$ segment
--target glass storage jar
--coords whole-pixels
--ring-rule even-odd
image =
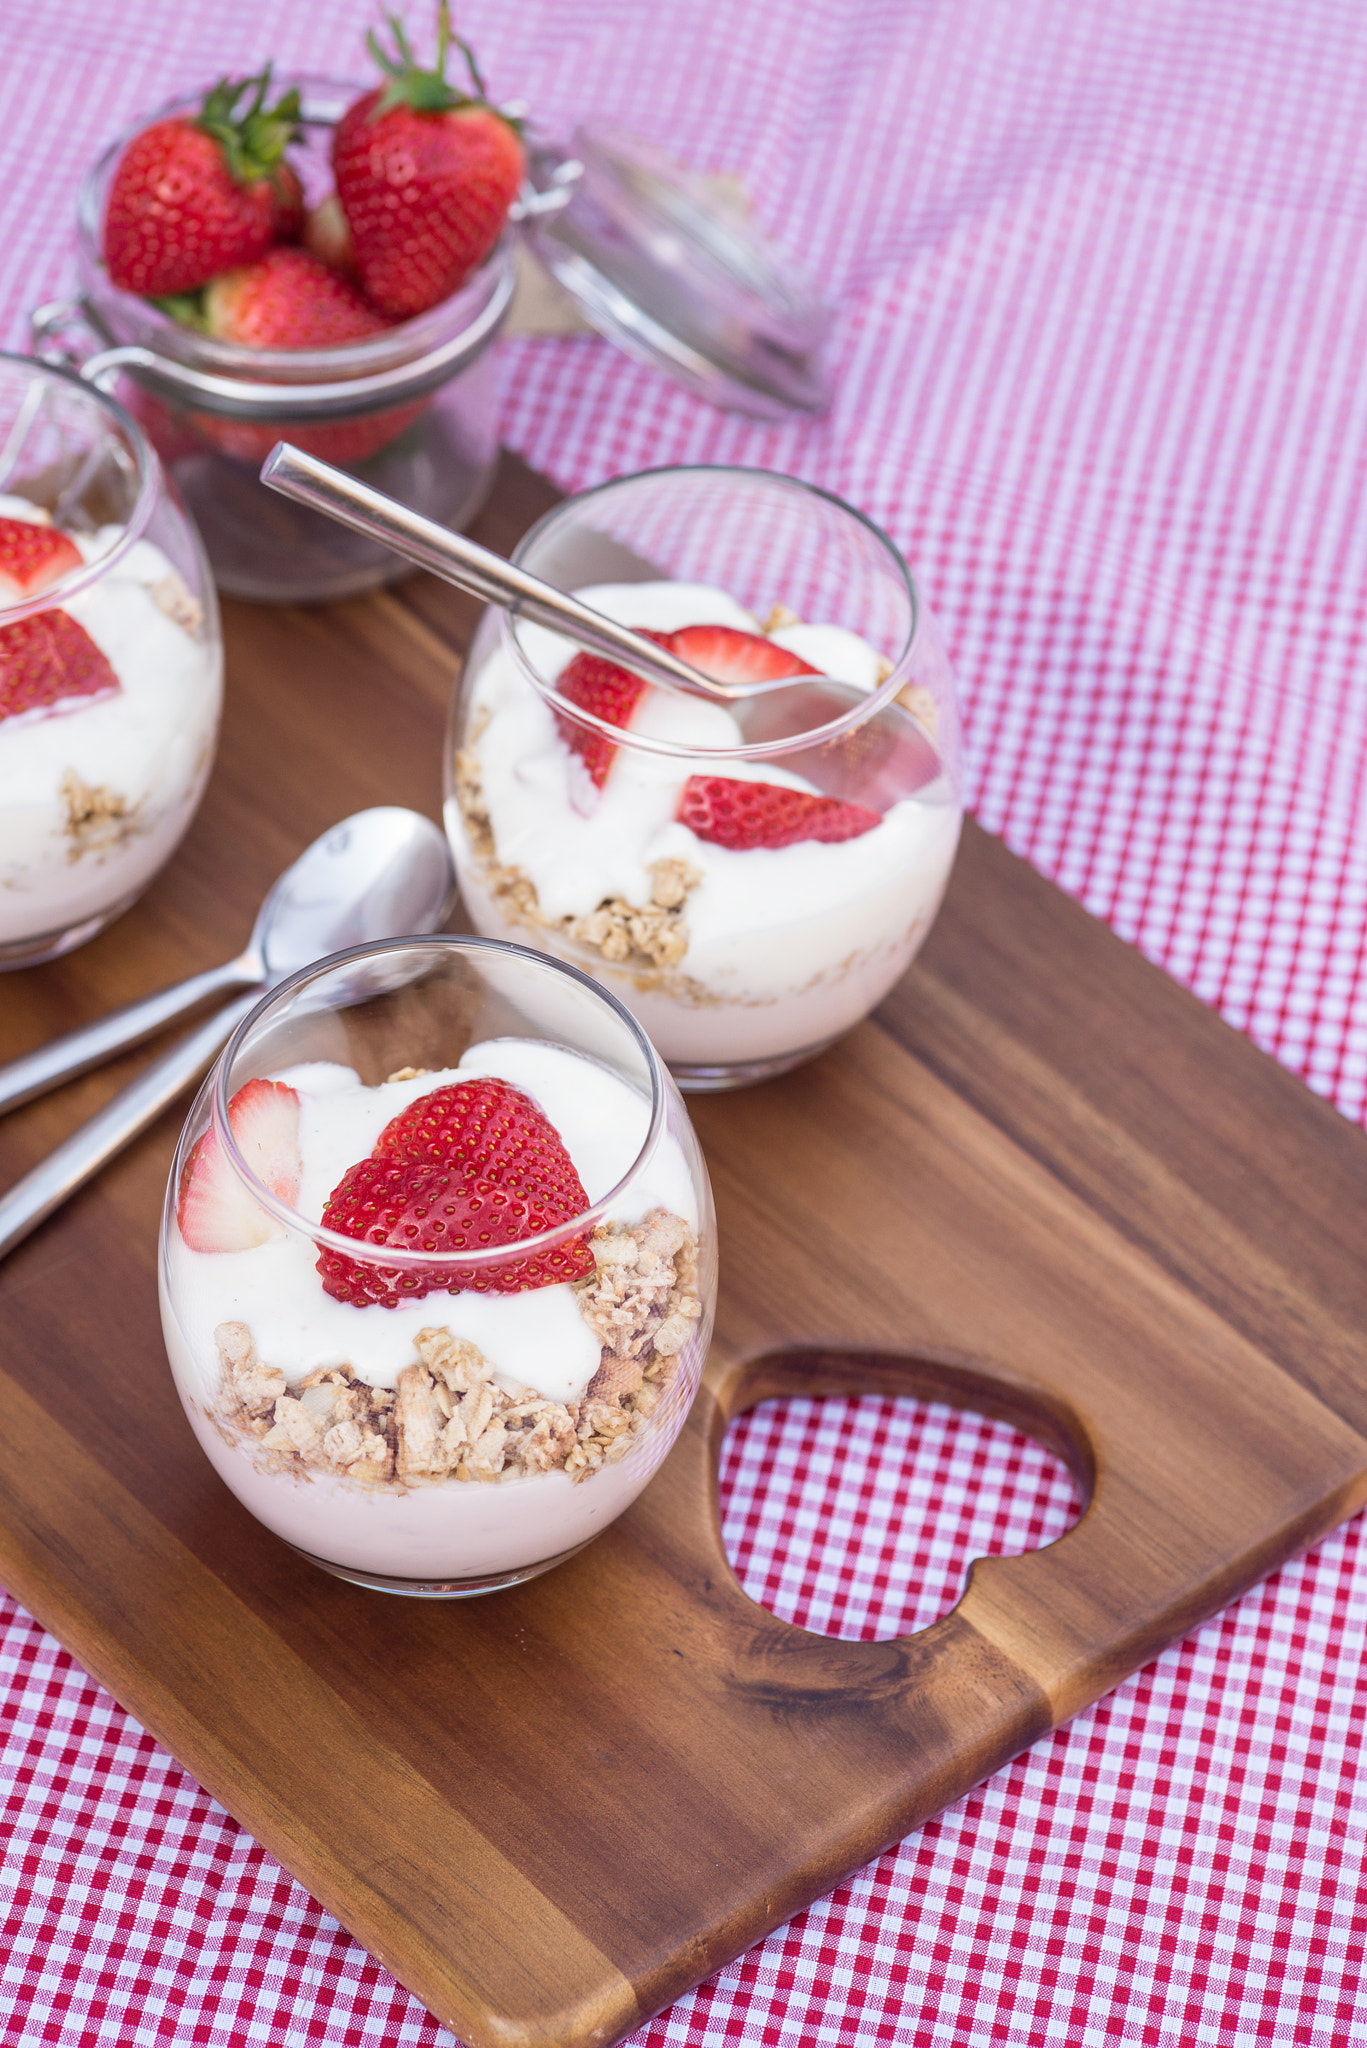
[[[78,204],[79,302],[42,308],[34,317],[38,353],[84,355],[83,374],[116,387],[153,441],[199,523],[217,582],[226,593],[264,601],[321,601],[353,594],[406,572],[391,552],[264,491],[256,474],[274,442],[283,438],[347,468],[443,524],[459,528],[475,516],[492,483],[499,448],[493,344],[506,314],[515,282],[510,231],[460,291],[437,307],[364,341],[321,350],[258,350],[215,340],[174,322],[149,301],[112,286],[99,251],[108,182],[134,130],[109,147],[88,175]],[[301,91],[302,141],[291,153],[310,205],[328,188],[330,131],[364,86],[306,77],[290,81]],[[197,98],[165,107],[138,124],[197,109]]]
[[[636,685],[636,697],[565,695],[558,686],[577,650],[565,639],[492,608],[482,616],[456,689],[446,752],[447,823],[465,906],[476,931],[533,944],[590,972],[635,1012],[683,1088],[720,1090],[764,1078],[812,1057],[868,1014],[905,970],[927,934],[946,886],[961,824],[961,770],[954,680],[938,631],[899,552],[880,530],[834,497],[791,478],[739,468],[669,468],[614,480],[558,505],[520,542],[513,561],[629,626],[667,633],[707,625],[749,635],[772,671],[792,658],[845,683],[843,692],[805,685],[726,705]],[[706,670],[697,639],[672,650]]]
[[[216,597],[199,539],[140,429],[118,403],[62,369],[0,355],[0,967],[22,967],[60,954],[92,937],[131,904],[170,857],[196,810],[212,764],[221,699],[222,659]]]
[[[160,1263],[164,1331],[176,1382],[198,1440],[223,1481],[260,1521],[321,1567],[364,1586],[431,1597],[486,1592],[544,1572],[600,1534],[646,1486],[677,1436],[696,1392],[711,1330],[716,1281],[715,1227],[706,1170],[681,1099],[637,1022],[606,992],[572,968],[500,942],[441,936],[356,948],[303,971],[267,997],[236,1031],[188,1117],[166,1194]],[[549,1119],[570,1164],[548,1144],[536,1117]]]

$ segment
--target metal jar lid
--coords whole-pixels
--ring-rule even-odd
[[[662,370],[686,388],[722,408],[769,420],[825,411],[832,387],[819,353],[833,318],[816,291],[725,192],[638,135],[608,125],[584,124],[575,129],[568,152],[532,138],[528,151],[528,188],[522,206],[524,231],[535,254],[577,303],[592,326],[633,357]]]

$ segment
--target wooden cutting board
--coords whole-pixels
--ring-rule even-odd
[[[1367,1499],[1367,1139],[989,838],[970,828],[946,909],[924,957],[876,1018],[808,1069],[741,1096],[695,1103],[720,1207],[723,1281],[716,1350],[687,1431],[646,1495],[598,1544],[543,1579],[485,1600],[448,1605],[381,1598],[312,1570],[253,1522],[220,1485],[191,1439],[164,1362],[154,1288],[157,1215],[178,1121],[171,1117],[0,1267],[0,1573],[13,1591],[435,2014],[475,2048],[611,2042],[1104,1691]],[[203,811],[174,867],[115,929],[71,959],[0,982],[0,1057],[236,950],[273,875],[330,820],[379,800],[438,811],[442,718],[472,608],[446,588],[418,578],[390,593],[314,611],[229,607],[229,705],[221,758]],[[740,1593],[719,1540],[714,1472],[728,1418],[775,1394],[869,1389],[932,1395],[1018,1421],[1068,1458],[1091,1505],[1049,1550],[979,1563],[955,1612],[918,1636],[876,1644],[832,1641],[783,1625]],[[139,1053],[0,1124],[0,1178],[13,1178],[136,1069]],[[510,462],[480,532],[502,548],[550,501],[549,488]]]

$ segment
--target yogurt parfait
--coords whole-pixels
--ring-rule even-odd
[[[13,358],[0,358],[0,437],[6,468],[0,487],[0,966],[20,966],[58,954],[90,937],[130,904],[169,858],[195,811],[211,766],[221,698],[221,654],[215,601],[193,528],[165,489],[155,457],[123,409],[64,373]]]
[[[784,1070],[827,1046],[870,1012],[907,968],[933,922],[952,864],[962,817],[953,679],[933,624],[892,544],[847,507],[790,479],[743,471],[683,470],[622,479],[560,506],[527,537],[515,560],[726,685],[795,684],[727,702],[661,688],[539,626],[485,614],[456,697],[449,745],[447,820],[466,908],[477,931],[534,945],[584,967],[632,1008],[683,1087],[726,1088]]]
[[[212,1464],[250,1512],[314,1562],[365,1585],[437,1596],[486,1591],[547,1570],[597,1535],[640,1493],[674,1440],[695,1394],[709,1336],[715,1283],[714,1233],[706,1174],[677,1094],[637,1026],[583,976],[517,949],[465,938],[364,948],[301,974],[264,1002],[235,1036],[188,1122],[168,1191],[163,1234],[163,1320],[172,1367],[192,1425]]]

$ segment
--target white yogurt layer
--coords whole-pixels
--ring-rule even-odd
[[[672,1445],[698,1388],[703,1342],[694,1338],[678,1356],[675,1377],[650,1422],[626,1456],[576,1483],[562,1469],[485,1484],[453,1481],[420,1489],[362,1488],[321,1470],[297,1478],[272,1472],[226,1441],[199,1401],[184,1392],[198,1380],[199,1364],[162,1287],[164,1337],[191,1425],[207,1457],[227,1486],[268,1529],[310,1555],[358,1571],[406,1580],[467,1579],[522,1569],[564,1555],[593,1539],[626,1509],[653,1476]]]
[[[546,919],[585,916],[610,897],[643,907],[651,901],[651,865],[678,858],[702,875],[683,909],[689,945],[677,970],[648,972],[616,967],[563,941],[557,948],[586,966],[636,1012],[666,1059],[685,1064],[760,1059],[821,1044],[848,1028],[880,999],[905,968],[935,917],[957,843],[961,815],[945,781],[892,805],[874,830],[845,842],[735,851],[700,840],[674,817],[687,776],[714,773],[810,790],[815,786],[777,763],[718,760],[707,752],[743,741],[736,719],[726,707],[659,691],[642,700],[631,730],[699,749],[687,758],[620,749],[600,795],[556,729],[555,716],[500,646],[476,678],[469,719],[498,863],[528,875]],[[697,622],[757,631],[757,621],[722,590],[663,582],[589,587],[576,593],[587,603],[626,624],[668,631]],[[834,625],[782,628],[773,639],[826,673],[869,690],[877,683],[878,657],[857,635]],[[453,804],[448,819],[467,909],[482,934],[526,939],[529,928],[511,922],[482,879]],[[542,674],[557,675],[576,650],[561,637],[528,625],[519,630],[528,657]],[[549,930],[536,942],[557,947]]]
[[[617,1515],[654,1472],[691,1400],[701,1367],[702,1334],[685,1347],[667,1396],[628,1455],[576,1484],[562,1471],[414,1488],[364,1488],[322,1471],[278,1472],[226,1440],[211,1418],[221,1394],[221,1368],[213,1331],[226,1320],[246,1323],[264,1364],[278,1366],[292,1386],[317,1367],[349,1363],[359,1378],[389,1387],[418,1356],[412,1339],[424,1328],[445,1327],[478,1345],[505,1389],[569,1402],[582,1396],[602,1356],[568,1283],[511,1295],[436,1292],[393,1309],[336,1302],[324,1292],[313,1239],[296,1230],[246,1252],[196,1253],[170,1230],[161,1301],[167,1346],[182,1398],[205,1451],[230,1487],[267,1526],[310,1553],[359,1569],[400,1577],[468,1576],[514,1569],[584,1543]],[[668,1131],[637,1165],[649,1128],[649,1104],[616,1076],[564,1048],[536,1041],[503,1038],[470,1047],[457,1068],[366,1088],[350,1068],[316,1062],[274,1075],[300,1093],[302,1176],[297,1211],[318,1222],[329,1195],[350,1165],[370,1155],[382,1128],[407,1105],[446,1084],[475,1075],[496,1075],[530,1094],[557,1130],[593,1204],[623,1184],[609,1218],[630,1226],[661,1206],[698,1228],[697,1201],[683,1152]]]
[[[239,1320],[250,1326],[262,1362],[279,1368],[292,1384],[319,1367],[347,1364],[370,1384],[390,1386],[418,1357],[413,1340],[424,1327],[446,1327],[477,1345],[509,1392],[529,1387],[548,1399],[571,1401],[581,1396],[599,1364],[600,1346],[581,1316],[569,1283],[513,1294],[436,1292],[393,1308],[339,1302],[324,1292],[313,1238],[284,1228],[278,1238],[239,1253],[193,1252],[174,1231],[169,1252],[173,1294],[196,1356],[203,1360],[205,1394],[217,1389],[220,1368],[212,1333],[221,1322]],[[697,1210],[687,1166],[676,1142],[664,1132],[650,1159],[631,1172],[649,1130],[649,1104],[616,1076],[571,1052],[545,1042],[507,1039],[472,1046],[457,1068],[367,1088],[350,1068],[315,1062],[273,1076],[298,1090],[301,1102],[300,1139],[303,1169],[296,1212],[319,1223],[329,1196],[351,1165],[370,1156],[385,1124],[414,1101],[464,1077],[497,1075],[530,1095],[560,1134],[590,1201],[596,1204],[630,1174],[611,1219],[632,1226],[660,1206],[697,1227]]]
[[[152,592],[172,575],[171,563],[153,543],[139,540],[101,579],[61,607],[83,626],[116,670],[122,687],[117,693],[0,719],[0,945],[67,930],[133,897],[165,862],[190,821],[209,771],[217,723],[221,684],[219,655],[161,609]],[[78,785],[122,809],[73,831],[69,797]],[[88,563],[111,550],[121,529],[70,535]],[[35,508],[25,499],[0,495],[0,517],[35,518]]]

